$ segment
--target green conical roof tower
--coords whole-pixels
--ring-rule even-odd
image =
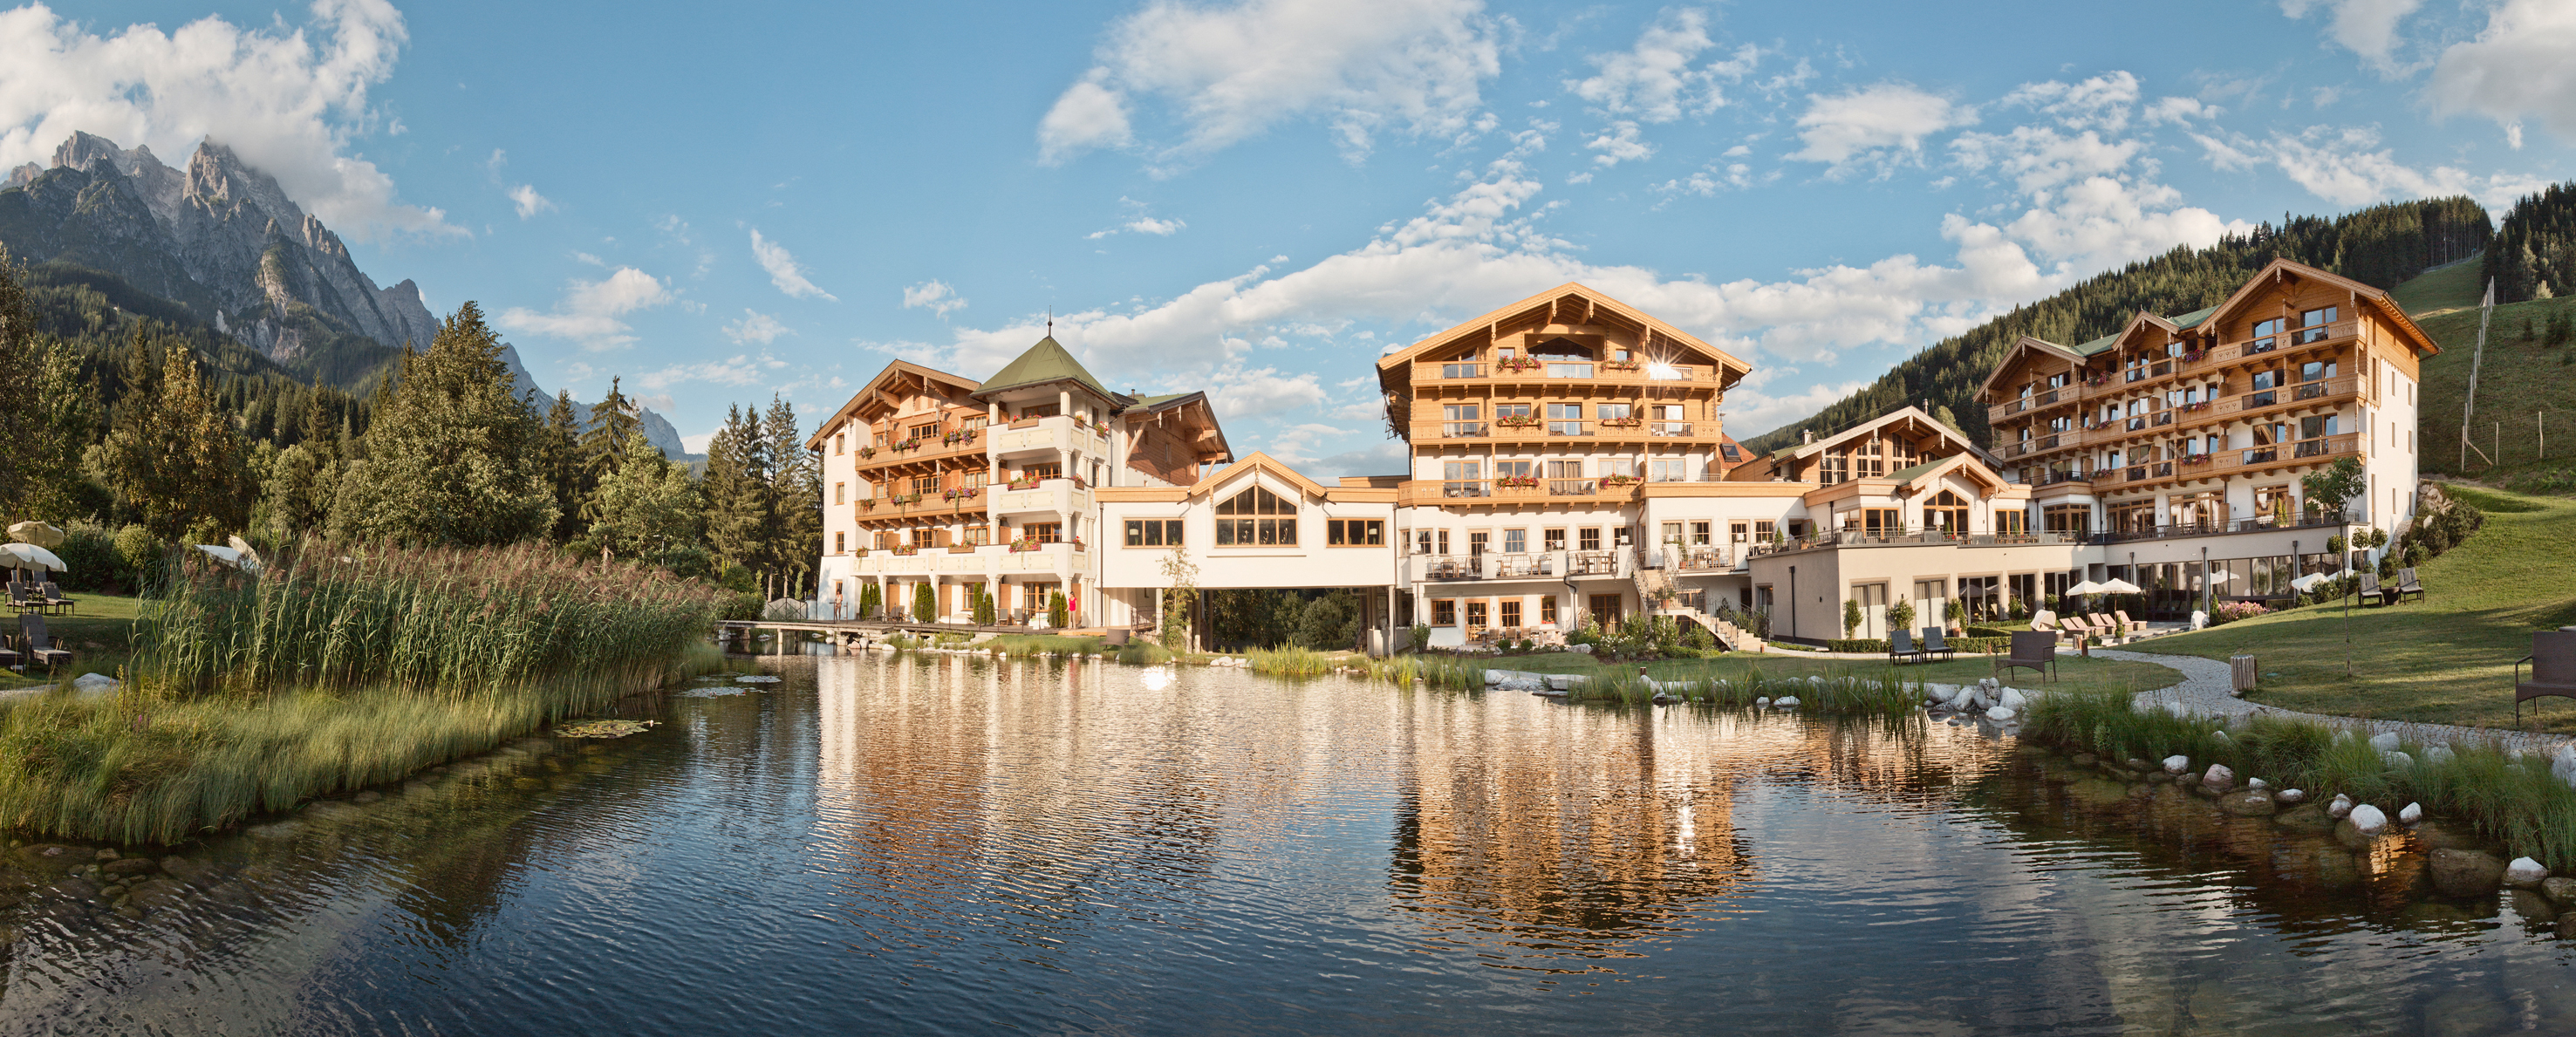
[[[1059,343],[1049,334],[982,383],[975,395],[980,397],[1021,387],[1068,379],[1078,381],[1109,400],[1118,401],[1122,398],[1108,390]]]

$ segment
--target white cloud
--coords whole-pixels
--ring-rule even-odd
[[[1275,459],[1294,465],[1307,465],[1317,460],[1316,451],[1330,441],[1340,439],[1346,434],[1346,430],[1335,426],[1315,423],[1302,423],[1275,430],[1261,449]],[[1223,402],[1221,398],[1218,402],[1221,410]]]
[[[1954,159],[1967,168],[1981,172],[1992,170],[2014,179],[2020,192],[2029,193],[2070,181],[2123,169],[2138,153],[2143,143],[2135,140],[2104,140],[2097,132],[2089,129],[2070,137],[2052,127],[2024,125],[2002,134],[1962,133],[1951,144]]]
[[[792,330],[772,316],[746,308],[743,319],[726,324],[723,330],[727,337],[738,345],[756,343],[767,346],[781,336],[795,334]]]
[[[1754,182],[1748,163],[1729,163],[1722,168],[1713,164],[1684,178],[1669,180],[1652,188],[1658,192],[1668,194],[1689,194],[1703,196],[1713,196],[1724,190],[1750,188]]]
[[[681,444],[684,452],[695,454],[702,454],[706,452],[715,432],[681,436]]]
[[[2450,165],[2420,171],[2396,160],[2375,129],[2313,127],[2297,135],[2276,132],[2262,141],[2242,135],[2193,134],[2217,169],[2239,171],[2270,164],[2315,196],[2347,207],[2385,200],[2468,195],[2493,208],[2503,208],[2516,199],[2546,186],[2546,181],[2517,174],[2478,175]]]
[[[1971,109],[1902,83],[1884,83],[1832,96],[1811,96],[1808,110],[1796,120],[1804,147],[1787,157],[1831,165],[1830,175],[1838,175],[1864,163],[1883,159],[1892,163],[1920,153],[1923,138],[1940,130],[1975,123],[1977,114]]]
[[[2125,128],[2140,97],[2138,79],[2128,71],[2115,71],[2074,83],[2047,81],[2022,85],[2006,95],[2002,103],[2028,107],[2052,117],[2069,130],[2098,130],[2115,133]]]
[[[830,301],[837,301],[836,297],[813,284],[787,249],[765,237],[754,227],[750,232],[751,247],[759,263],[769,274],[774,286],[789,297],[817,297]]]
[[[936,279],[903,289],[903,307],[907,309],[918,308],[928,308],[937,316],[945,318],[949,313],[967,306],[968,302],[956,293],[952,286]]]
[[[1121,196],[1120,205],[1128,211],[1128,218],[1116,226],[1093,232],[1086,239],[1100,239],[1126,232],[1168,237],[1186,228],[1187,224],[1183,220],[1158,218],[1149,214],[1147,204]]]
[[[1231,419],[1260,416],[1320,404],[1327,397],[1315,373],[1282,374],[1275,366],[1252,369],[1237,364],[1215,372],[1208,377],[1208,386],[1214,406],[1221,417]]]
[[[630,326],[618,319],[629,313],[669,303],[675,298],[657,278],[631,267],[621,267],[600,282],[574,280],[552,312],[541,313],[517,306],[504,311],[495,322],[505,330],[574,341],[589,351],[606,350],[634,342]]]
[[[1132,104],[1141,97],[1162,100],[1179,130],[1179,140],[1156,148],[1157,161],[1191,161],[1250,137],[1281,121],[1311,116],[1326,119],[1343,154],[1354,161],[1366,154],[1379,132],[1448,136],[1468,130],[1481,102],[1480,83],[1498,74],[1503,25],[1485,15],[1480,0],[1245,0],[1222,7],[1163,0],[1110,26],[1095,67],[1062,94],[1038,127],[1041,161],[1060,162],[1091,148],[1122,146],[1133,141]]]
[[[1586,145],[1586,149],[1602,152],[1593,159],[1600,168],[1609,168],[1623,161],[1641,160],[1652,156],[1655,148],[1639,139],[1637,123],[1623,120],[1612,123],[1610,128]]]
[[[2167,96],[2145,107],[2141,114],[2148,125],[2187,125],[2191,120],[2215,118],[2224,111],[2220,108],[2207,104],[2195,98]]]
[[[537,192],[532,186],[523,184],[510,189],[507,193],[513,203],[516,213],[523,221],[530,218],[538,212],[555,209],[554,203]]]
[[[272,177],[301,205],[352,240],[378,240],[391,234],[464,235],[439,209],[399,203],[392,178],[351,147],[386,121],[369,103],[369,88],[388,79],[407,34],[401,13],[384,0],[315,0],[308,26],[289,28],[282,19],[263,29],[243,29],[210,15],[166,34],[153,24],[132,25],[103,38],[37,4],[0,12],[0,169],[46,160],[75,130],[97,134],[129,147],[146,144],[165,160],[181,165],[200,141],[212,137]]]
[[[1694,8],[1669,11],[1642,31],[1631,50],[1591,55],[1586,60],[1598,70],[1591,78],[1565,81],[1565,89],[1609,114],[1648,123],[1670,122],[1687,115],[1705,115],[1726,103],[1722,85],[1737,82],[1753,70],[1761,54],[1757,47],[1742,46],[1729,58],[1692,69],[1691,63],[1713,44],[1707,33],[1707,14]]]
[[[1038,131],[1041,163],[1056,165],[1082,152],[1101,147],[1123,147],[1133,142],[1133,132],[1124,96],[1089,78],[1068,88],[1042,119]]]
[[[2557,0],[2506,0],[2490,12],[2487,26],[2473,39],[2449,46],[2436,61],[2426,91],[2438,113],[2468,112],[2489,117],[2505,128],[2512,146],[2521,147],[2521,120],[2535,117],[2563,140],[2576,141],[2576,5]]]
[[[2283,13],[2292,18],[2303,18],[2312,10],[2323,8],[2332,10],[2329,32],[2334,41],[2363,58],[2367,64],[2385,74],[2394,75],[2401,70],[2391,57],[2399,41],[2397,24],[2420,6],[2422,0],[2280,0]]]
[[[784,362],[766,354],[756,359],[746,353],[728,358],[694,364],[675,364],[637,376],[633,381],[645,391],[658,393],[690,385],[713,384],[740,387],[759,384],[765,374],[783,368]]]
[[[1134,232],[1158,236],[1169,236],[1175,234],[1186,227],[1186,222],[1175,219],[1170,220],[1151,217],[1144,217],[1125,224],[1124,229]]]

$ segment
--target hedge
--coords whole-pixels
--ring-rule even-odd
[[[1952,637],[1946,639],[1945,646],[1955,652],[1965,654],[1990,654],[2008,652],[2011,638],[2007,637]],[[1828,651],[1848,653],[1883,654],[1888,651],[1888,642],[1884,639],[1828,640],[1827,645]]]

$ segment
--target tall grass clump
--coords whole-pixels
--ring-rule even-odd
[[[1115,658],[1119,663],[1130,665],[1160,665],[1174,659],[1174,654],[1160,645],[1145,640],[1133,640],[1120,648]]]
[[[1058,635],[999,635],[981,642],[981,646],[992,649],[1006,656],[1025,656],[1088,654],[1102,653],[1105,642],[1102,638]]]
[[[2066,750],[2094,753],[2114,763],[2136,758],[2154,767],[2167,756],[2186,755],[2196,773],[2214,763],[2226,765],[2241,778],[2260,777],[2278,786],[2304,789],[2318,803],[2340,792],[2393,813],[2402,804],[2418,801],[2434,817],[2463,824],[2515,854],[2531,856],[2557,872],[2576,868],[2576,791],[2552,773],[2547,758],[2515,758],[2491,743],[2450,744],[2447,756],[2419,743],[2400,743],[2407,761],[2389,759],[2368,743],[2367,734],[2321,722],[2264,715],[2233,721],[2175,714],[2167,709],[2137,706],[2128,693],[2107,690],[2069,691],[2035,699],[2021,737]]]
[[[1328,672],[1333,668],[1332,655],[1312,649],[1291,646],[1275,649],[1252,648],[1245,651],[1248,666],[1253,672],[1287,676],[1317,676]]]
[[[0,705],[0,825],[53,835],[164,844],[317,795],[388,781],[688,675],[722,668],[721,654],[705,641],[716,602],[704,586],[632,567],[595,570],[540,547],[470,550],[365,548],[310,543],[251,575],[190,562],[166,567],[136,621],[126,690],[101,701],[60,693]]]

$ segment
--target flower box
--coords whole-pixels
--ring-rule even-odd
[[[1006,488],[1012,491],[1033,489],[1038,488],[1044,480],[1037,478],[1011,480]]]
[[[1533,428],[1539,426],[1543,420],[1535,416],[1506,416],[1495,419],[1495,425],[1507,428]]]
[[[1613,360],[1604,362],[1602,366],[1608,370],[1627,371],[1640,370],[1641,364],[1636,361],[1626,361]]]
[[[1528,371],[1540,369],[1545,364],[1535,358],[1523,357],[1510,357],[1496,361],[1496,368],[1507,371]]]
[[[1495,480],[1497,487],[1510,488],[1536,488],[1539,484],[1539,479],[1533,476],[1505,476]]]
[[[876,448],[872,446],[863,446],[857,450],[858,456],[863,459],[872,458],[876,453]]]
[[[963,488],[950,489],[943,492],[943,500],[954,501],[975,498],[979,492],[978,488],[969,487]]]
[[[890,549],[890,553],[898,556],[909,556],[918,555],[918,545],[908,544],[899,544]]]
[[[1022,538],[1011,541],[1008,546],[1009,553],[1017,553],[1039,550],[1048,543],[1029,538]]]
[[[897,441],[890,445],[890,449],[898,452],[916,450],[920,449],[923,441],[916,439],[906,439]]]
[[[874,497],[860,499],[855,503],[863,510],[871,510],[876,506],[877,501]]]
[[[1602,486],[1624,486],[1643,481],[1640,477],[1629,475],[1610,475],[1601,477],[1598,481]]]
[[[977,433],[972,430],[963,430],[945,434],[942,438],[943,445],[955,445],[974,442]]]
[[[1624,418],[1606,418],[1598,420],[1598,424],[1604,427],[1615,427],[1630,428],[1642,426],[1644,420],[1640,417],[1628,417]]]

